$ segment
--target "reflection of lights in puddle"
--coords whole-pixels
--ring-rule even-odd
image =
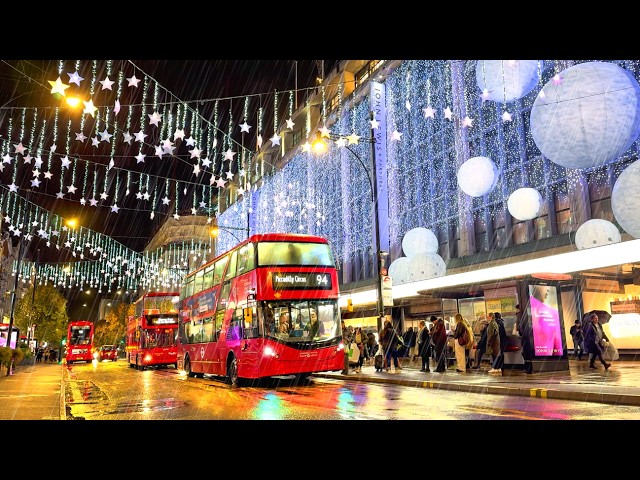
[[[184,406],[185,403],[172,398],[166,398],[168,399],[146,400],[140,403],[122,404],[116,406],[110,413],[130,413],[137,412],[148,413],[172,409]]]
[[[278,395],[271,393],[267,393],[264,397],[257,405],[255,409],[254,417],[261,420],[269,420],[282,419],[285,409],[282,404],[282,400]]]

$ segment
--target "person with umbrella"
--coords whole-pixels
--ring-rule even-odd
[[[602,341],[604,340],[609,341],[599,322],[599,316],[595,313],[591,313],[589,317],[589,321],[585,327],[584,336],[584,342],[585,352],[589,354],[589,368],[596,369],[595,360],[597,357],[607,371],[611,365],[605,361],[602,355],[603,353]]]

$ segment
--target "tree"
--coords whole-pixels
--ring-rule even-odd
[[[135,308],[133,304],[119,303],[116,307],[111,309],[106,315],[104,321],[98,321],[95,330],[95,342],[96,346],[101,346],[107,344],[111,344],[118,345],[121,339],[125,336],[128,317],[134,313]]]
[[[32,336],[42,342],[46,342],[54,346],[59,346],[62,338],[66,337],[67,325],[69,321],[67,310],[67,301],[53,285],[36,285],[35,292],[33,285],[16,304],[14,312],[14,323],[24,334],[31,324],[37,324],[36,331]]]

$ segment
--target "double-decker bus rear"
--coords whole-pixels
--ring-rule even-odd
[[[256,235],[187,276],[182,294],[181,320],[178,339],[178,366],[190,376],[201,376],[205,374],[226,376],[228,383],[235,384],[240,380],[294,375],[303,380],[314,372],[342,370],[344,360],[338,293],[337,273],[329,245],[325,238],[309,235],[283,234]]]

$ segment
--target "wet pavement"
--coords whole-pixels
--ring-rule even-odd
[[[401,371],[377,372],[372,365],[365,365],[360,374],[351,370],[346,377],[339,372],[319,373],[315,377],[333,378],[342,380],[401,385],[412,387],[451,390],[475,393],[528,396],[552,399],[574,400],[617,405],[640,406],[640,361],[633,356],[613,362],[613,366],[606,372],[600,364],[595,370],[589,368],[586,360],[569,360],[569,371],[537,373],[528,375],[520,370],[505,370],[502,376],[488,375],[488,364],[480,370],[470,370],[465,373],[457,373],[454,366],[444,373],[420,372],[418,363],[411,364],[404,358]],[[66,420],[63,386],[70,378],[65,365],[54,363],[40,363],[29,366],[18,366],[12,374],[7,377],[5,369],[0,370],[0,420]]]

